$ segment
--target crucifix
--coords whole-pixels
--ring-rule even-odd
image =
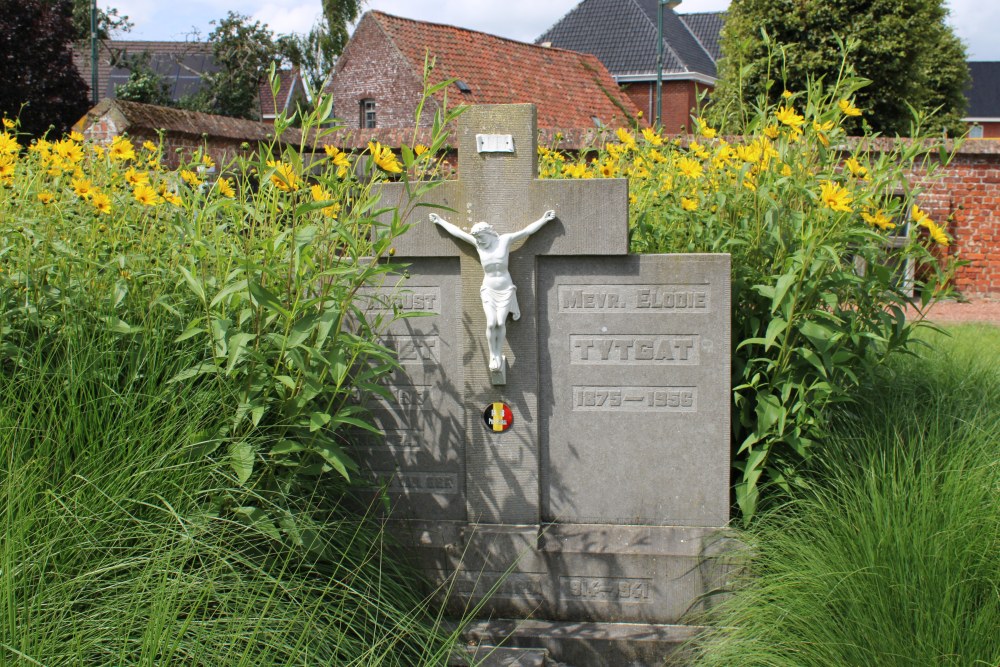
[[[461,299],[455,334],[460,378],[450,378],[448,384],[462,410],[466,520],[490,524],[539,524],[538,321],[536,291],[538,258],[556,255],[626,255],[628,251],[627,226],[627,185],[624,179],[584,180],[541,180],[537,178],[537,123],[534,105],[473,105],[460,118],[457,127],[459,180],[443,182],[423,197],[408,219],[412,226],[395,244],[395,260],[415,263],[436,258],[457,259]],[[502,432],[483,428],[483,407],[502,404],[509,407],[513,424]],[[402,184],[382,186],[382,206],[405,208],[409,200]],[[503,296],[509,284],[516,285],[516,301]],[[505,326],[507,312],[521,317]],[[484,296],[484,288],[496,292]]]

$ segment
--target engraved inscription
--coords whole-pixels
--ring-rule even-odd
[[[665,412],[697,412],[697,387],[599,386],[573,386],[573,411],[618,411],[629,412],[642,411]]]
[[[489,593],[492,598],[539,600],[543,598],[543,585],[542,575],[531,573],[506,573],[480,572],[459,572],[454,575],[454,580],[448,583],[452,586],[453,593],[465,597],[470,597],[474,595],[483,596]],[[443,576],[437,579],[443,582]]]
[[[435,410],[435,406],[440,406],[443,400],[441,388],[427,385],[386,386],[393,397],[392,402],[380,397],[374,397],[371,414],[376,426],[387,433],[413,430],[420,431],[426,427],[427,413]]]
[[[419,493],[452,495],[458,493],[458,477],[456,473],[406,472],[373,471],[376,483],[380,484],[387,483],[387,491],[394,492]]]
[[[655,311],[706,312],[710,309],[710,298],[707,284],[677,284],[673,285],[559,285],[558,290],[558,300],[559,312],[578,312],[611,311],[626,313],[639,313]]]
[[[390,335],[383,338],[383,343],[395,352],[399,363],[403,365],[424,364],[440,364],[440,336],[429,335],[425,336],[398,336]]]
[[[607,601],[623,603],[649,603],[651,580],[643,578],[567,577],[560,577],[560,583],[563,596],[580,601]]]
[[[619,334],[617,335],[570,335],[570,362],[577,364],[613,364],[620,365],[643,364],[662,364],[699,365],[699,334],[648,336]]]
[[[384,311],[395,310],[399,312],[424,312],[440,314],[441,310],[441,288],[437,286],[429,286],[407,285],[407,289],[391,290],[386,288],[382,289],[362,288],[359,292],[360,296],[367,298],[367,309],[371,311]]]

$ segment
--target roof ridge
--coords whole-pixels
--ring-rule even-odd
[[[645,17],[657,34],[657,37],[663,45],[665,50],[669,50],[673,57],[683,66],[685,74],[692,72],[686,60],[681,57],[665,38],[665,34],[659,31],[653,21],[638,2],[638,0],[629,0],[638,10],[641,15]],[[663,7],[660,3],[660,0],[654,0],[657,4],[658,11],[663,11]],[[660,65],[662,69],[662,60]],[[682,25],[685,22],[681,21]]]
[[[501,36],[495,34],[454,25],[443,23],[413,19],[392,14],[379,10],[372,9],[366,13],[376,14],[402,21],[413,23],[457,30],[468,33],[472,33],[484,36],[489,38],[512,43],[537,49],[543,49],[546,51],[557,51],[575,54],[579,55],[579,52],[552,46],[547,47],[532,43]]]
[[[688,12],[680,13],[682,12],[675,12],[676,15],[680,17],[689,16],[717,15],[727,13],[728,10],[718,10],[716,11]]]
[[[694,32],[689,24],[682,17],[686,15],[676,14],[684,28],[692,37],[704,54],[708,57],[711,62],[715,63],[715,59],[704,45],[699,37]],[[705,12],[701,12],[700,14],[705,14]]]

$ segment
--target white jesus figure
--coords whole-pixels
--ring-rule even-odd
[[[430,213],[430,220],[455,237],[474,245],[478,252],[484,271],[484,278],[480,291],[487,322],[487,337],[489,352],[489,370],[498,372],[503,366],[502,352],[506,334],[506,321],[509,313],[515,321],[521,318],[516,296],[516,287],[513,283],[508,268],[510,249],[513,242],[526,238],[537,231],[546,223],[555,218],[555,211],[549,210],[538,220],[528,225],[520,231],[501,235],[489,223],[479,222],[472,227],[471,233],[467,233],[434,213]]]

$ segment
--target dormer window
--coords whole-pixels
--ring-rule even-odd
[[[359,126],[365,129],[376,128],[376,104],[375,99],[362,99],[360,102],[360,121]]]

